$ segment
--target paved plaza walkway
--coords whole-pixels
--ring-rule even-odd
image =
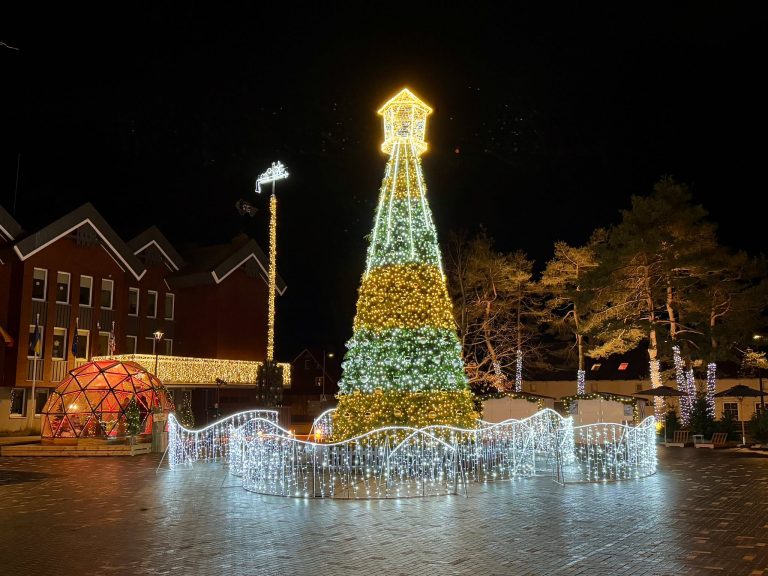
[[[202,464],[172,472],[162,468],[155,474],[159,455],[113,458],[0,458],[0,575],[86,576],[91,575],[359,575],[625,575],[768,575],[768,458],[750,452],[660,448],[660,470],[653,478],[617,483],[558,486],[545,477],[470,487],[469,495],[401,500],[362,501],[289,499],[247,493],[220,465]]]

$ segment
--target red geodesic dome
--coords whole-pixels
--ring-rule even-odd
[[[87,363],[72,370],[50,395],[42,412],[42,438],[108,438],[126,435],[126,410],[131,399],[135,396],[141,416],[141,434],[152,433],[153,411],[159,408],[164,414],[173,411],[173,405],[164,386],[157,378],[135,362],[120,362],[112,359]]]

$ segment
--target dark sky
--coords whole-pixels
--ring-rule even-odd
[[[351,331],[358,285],[386,157],[379,152],[382,130],[376,109],[401,87],[408,86],[434,108],[426,135],[432,149],[423,159],[429,199],[442,241],[451,230],[486,228],[501,250],[523,249],[541,265],[550,257],[554,240],[584,243],[593,228],[613,224],[632,194],[646,194],[663,174],[685,181],[719,226],[723,243],[753,252],[766,252],[765,214],[753,205],[764,193],[765,138],[764,88],[766,19],[742,6],[696,2],[676,5],[599,8],[574,5],[489,10],[465,3],[460,9],[417,12],[403,3],[377,4],[375,9],[321,9],[286,3],[283,11],[266,12],[261,2],[251,13],[198,6],[160,12],[155,4],[127,4],[119,11],[48,11],[37,5],[18,15],[4,13],[0,40],[19,49],[0,48],[0,81],[2,85],[2,153],[0,157],[0,203],[13,213],[18,153],[21,157],[15,216],[28,229],[43,224],[90,200],[126,239],[155,223],[175,242],[218,242],[245,231],[267,246],[268,198],[253,194],[254,178],[279,158],[292,175],[279,185],[278,267],[289,289],[278,301],[277,357],[287,358],[309,345],[341,351]],[[241,197],[260,207],[255,217],[240,216],[233,205]]]

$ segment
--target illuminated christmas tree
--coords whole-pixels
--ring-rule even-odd
[[[425,139],[426,119],[432,110],[405,88],[378,111],[384,118],[385,138],[381,148],[389,157],[382,185],[358,300],[352,338],[347,344],[337,410],[334,417],[334,436],[342,438],[365,432],[381,426],[398,424],[419,427],[437,424],[472,427],[477,416],[468,387],[442,266],[436,231],[427,201],[420,156],[428,148]]]

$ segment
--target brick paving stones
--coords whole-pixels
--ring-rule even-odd
[[[655,476],[637,481],[559,486],[546,477],[471,486],[468,498],[458,496],[376,501],[308,500],[263,496],[247,492],[218,464],[196,464],[193,468],[155,471],[160,456],[148,455],[125,458],[0,458],[0,575],[260,575],[512,575],[768,575],[768,459],[748,452],[660,448],[660,469]]]

